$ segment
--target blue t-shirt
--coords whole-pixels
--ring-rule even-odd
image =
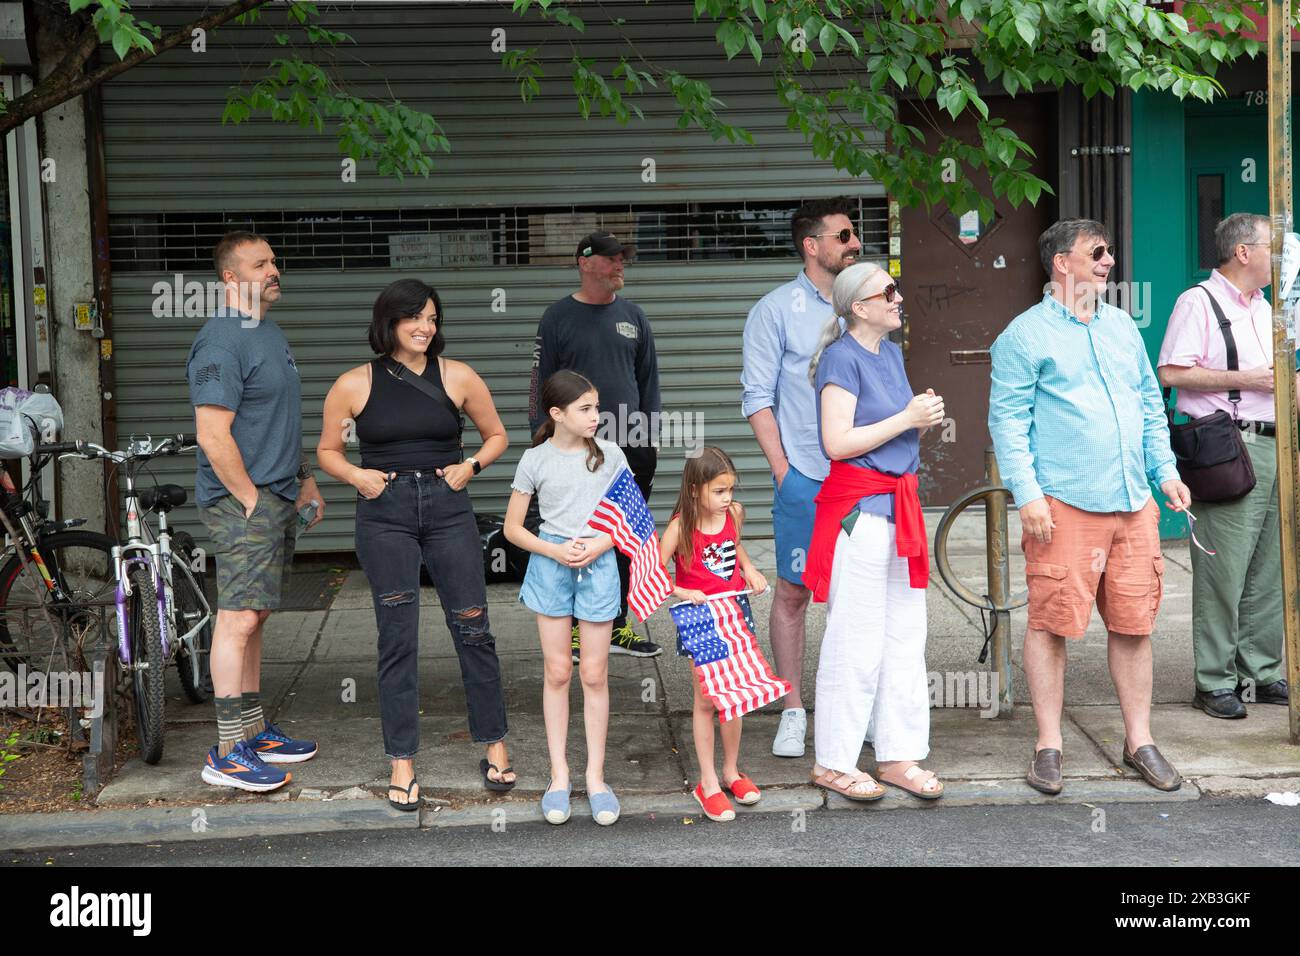
[[[825,349],[817,367],[815,389],[817,396],[818,437],[822,440],[820,391],[828,384],[838,385],[858,397],[853,420],[854,427],[872,424],[897,414],[906,407],[914,395],[906,376],[901,349],[890,340],[882,340],[879,354],[872,353],[846,333]],[[909,429],[864,455],[845,460],[851,464],[895,476],[916,472],[919,467],[919,431]],[[893,494],[878,494],[863,497],[859,503],[859,511],[883,516],[893,521]]]
[[[256,321],[238,311],[222,307],[202,326],[191,349],[186,368],[192,405],[216,405],[235,411],[231,432],[252,482],[292,502],[297,496],[296,474],[301,462],[301,388],[298,370],[285,336],[276,323],[265,318]],[[197,450],[196,501],[207,507],[231,493],[217,477],[202,449]]]

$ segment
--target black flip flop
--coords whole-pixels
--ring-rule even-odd
[[[485,787],[490,791],[505,792],[514,788],[518,781],[506,782],[492,779],[488,774],[489,770],[495,770],[500,775],[514,772],[512,766],[502,769],[491,763],[484,757],[480,762],[480,770],[484,780]]]
[[[418,809],[420,804],[420,799],[411,800],[411,790],[417,785],[418,780],[413,777],[412,781],[405,788],[395,785],[390,785],[388,790],[402,792],[407,796],[407,802],[403,803],[398,802],[389,797],[388,801],[395,809],[405,812],[413,811]]]

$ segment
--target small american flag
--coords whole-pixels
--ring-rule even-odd
[[[682,645],[692,658],[697,678],[706,697],[714,704],[721,722],[729,721],[785,696],[791,689],[789,682],[775,676],[763,657],[737,597],[728,597],[708,601],[700,605],[685,603],[670,607]]]
[[[624,467],[609,486],[588,522],[588,526],[610,534],[617,548],[631,560],[628,604],[641,621],[645,621],[673,591],[673,585],[659,558],[659,549],[654,520],[629,468]]]

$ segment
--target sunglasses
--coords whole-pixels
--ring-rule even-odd
[[[1115,258],[1117,250],[1115,246],[1098,245],[1089,252],[1092,261],[1098,262],[1106,253]]]
[[[898,287],[896,283],[891,282],[879,293],[865,297],[858,301],[866,301],[883,295],[887,304],[893,303]]]
[[[838,238],[840,243],[847,244],[855,234],[854,230],[847,228],[834,233],[818,234],[814,234],[812,238],[819,238],[831,236]]]

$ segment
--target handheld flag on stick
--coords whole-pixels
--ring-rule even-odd
[[[737,594],[711,599],[700,605],[685,603],[670,607],[682,644],[693,660],[697,679],[705,696],[714,704],[721,722],[729,721],[785,696],[791,689],[790,683],[775,676],[759,650],[755,636],[748,625]]]
[[[618,550],[631,560],[628,604],[641,621],[645,621],[672,592],[672,584],[659,558],[659,548],[654,520],[630,470],[625,466],[609,486],[588,522],[588,527],[610,534]]]

